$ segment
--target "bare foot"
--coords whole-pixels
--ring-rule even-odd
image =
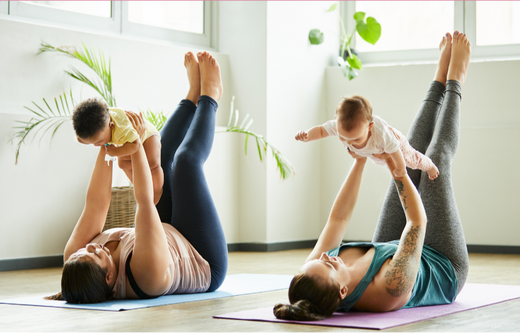
[[[467,72],[469,64],[470,56],[470,43],[466,35],[459,32],[455,30],[453,37],[453,41],[451,57],[448,71],[447,80],[455,80],[459,82],[462,86],[466,79]]]
[[[433,180],[438,177],[439,173],[438,169],[435,165],[427,171],[430,180]]]
[[[212,55],[205,51],[204,51],[197,54],[201,76],[201,95],[205,95],[211,97],[217,101],[221,98],[223,92],[223,88],[220,73],[220,68],[218,62],[214,59]]]
[[[449,65],[451,56],[452,44],[452,35],[448,32],[442,39],[440,45],[439,44],[440,54],[439,61],[437,65],[436,72],[434,78],[434,80],[446,85],[448,70]]]
[[[200,79],[199,64],[194,54],[190,51],[185,54],[184,65],[186,67],[189,84],[190,86],[186,98],[191,101],[192,101],[196,106],[201,93],[200,84]]]

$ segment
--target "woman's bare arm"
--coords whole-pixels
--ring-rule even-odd
[[[354,210],[357,200],[359,192],[363,170],[366,163],[366,158],[356,158],[352,167],[333,204],[329,218],[313,250],[306,261],[318,259],[322,253],[335,248],[340,245],[345,233],[346,229]]]
[[[64,252],[64,262],[74,253],[79,249],[84,247],[102,232],[106,219],[110,203],[111,195],[112,169],[112,162],[108,165],[105,161],[105,148],[101,147],[98,154],[89,185],[87,190],[85,206],[83,211],[66,245]]]
[[[411,292],[417,276],[423,247],[427,221],[426,213],[418,192],[408,175],[399,178],[394,176],[394,180],[406,218],[406,224],[400,239],[400,243],[396,252],[389,264],[385,269],[384,275],[386,286],[386,290],[392,297],[399,297]],[[394,174],[395,165],[392,158],[387,158],[386,161],[392,175]]]
[[[168,247],[166,236],[158,213],[154,203],[154,195],[152,178],[149,166],[142,143],[138,150],[131,156],[134,185],[134,191],[137,204],[135,231],[135,243],[132,258],[130,264],[133,274],[137,283],[144,292],[150,295],[159,295],[166,291],[171,281],[171,273],[169,267],[172,259]],[[134,117],[129,117],[133,123],[140,122],[135,126],[141,126],[143,119],[137,115]]]

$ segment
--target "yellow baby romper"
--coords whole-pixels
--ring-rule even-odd
[[[109,114],[114,126],[112,130],[112,139],[107,143],[118,147],[128,142],[134,142],[138,137],[137,131],[133,128],[132,124],[127,116],[123,110],[115,107],[109,107]],[[158,130],[149,121],[145,119],[145,123],[146,129],[144,133],[141,138],[141,142],[144,143],[150,136],[155,135],[159,135]]]

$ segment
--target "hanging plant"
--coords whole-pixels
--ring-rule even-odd
[[[337,60],[339,66],[340,66],[345,77],[348,77],[350,81],[359,75],[354,69],[361,70],[362,68],[362,61],[358,58],[357,53],[352,47],[352,40],[356,32],[366,41],[375,46],[381,35],[381,26],[374,17],[364,17],[366,16],[365,12],[360,11],[355,13],[353,17],[356,21],[356,27],[351,33],[347,33],[342,19],[340,15],[339,16],[340,25],[341,27],[339,39],[340,43],[340,55]],[[319,29],[312,29],[309,33],[308,39],[312,45],[318,45],[323,43],[325,38],[324,33]],[[328,12],[336,11],[337,7],[337,3],[331,6],[327,11]]]

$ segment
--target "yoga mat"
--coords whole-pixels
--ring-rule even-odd
[[[192,294],[179,294],[163,296],[153,299],[136,299],[115,300],[102,303],[88,304],[71,304],[64,301],[55,301],[43,299],[43,297],[48,295],[41,294],[28,297],[15,298],[6,300],[0,300],[0,304],[23,305],[51,307],[94,310],[113,311],[130,310],[172,304],[205,300],[235,296],[285,289],[289,287],[293,275],[246,274],[227,275],[225,280],[219,289],[213,292]]]
[[[379,313],[362,312],[334,313],[332,317],[326,319],[321,321],[294,321],[277,319],[273,314],[273,306],[268,307],[214,316],[213,318],[258,321],[289,323],[322,326],[347,327],[353,328],[376,329],[384,329],[416,322],[464,311],[519,298],[520,298],[520,286],[476,284],[470,284],[466,284],[454,303],[446,305],[431,306],[403,309],[391,312]]]

